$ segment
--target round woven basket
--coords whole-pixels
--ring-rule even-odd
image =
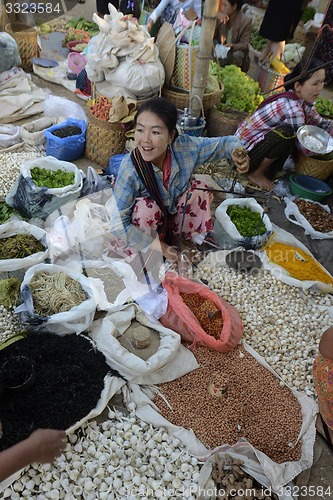
[[[166,86],[162,88],[162,96],[164,97],[174,104],[179,109],[190,108],[190,96],[189,92],[178,90],[180,89],[174,89],[171,87],[166,87]],[[223,94],[223,85],[220,83],[221,89],[218,91],[203,94],[203,108],[206,116],[208,115],[210,110],[215,106],[219,106],[221,102],[221,98]]]
[[[123,153],[125,146],[126,138],[125,136],[126,130],[124,126],[118,123],[113,123],[95,118],[88,108],[88,122],[86,138],[85,156],[89,159],[104,167],[108,166],[110,157],[116,154]]]
[[[333,174],[333,159],[325,160],[324,158],[323,160],[309,156],[300,153],[298,158],[296,162],[295,171],[300,174],[308,175],[322,180],[326,180],[329,176]]]
[[[5,30],[9,35],[13,37],[17,44],[20,56],[22,61],[20,66],[26,71],[33,71],[33,66],[31,62],[31,58],[38,57],[40,52],[39,50],[37,38],[37,32],[35,29],[28,26],[22,23],[17,22],[11,24],[9,23],[5,26]]]
[[[234,135],[238,126],[242,121],[246,119],[248,115],[247,113],[236,110],[221,111],[213,109],[210,113],[207,124],[207,133],[208,137],[214,137],[221,136]]]

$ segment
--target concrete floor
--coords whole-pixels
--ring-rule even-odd
[[[322,438],[317,436],[314,452],[314,463],[311,469],[305,471],[295,479],[295,483],[299,488],[300,496],[307,500],[313,500],[320,499],[329,500],[333,493],[333,454],[325,443]],[[304,236],[304,232],[296,226],[286,221],[284,214],[282,205],[272,200],[269,215],[274,222],[291,232],[304,243],[305,243],[314,254],[327,268],[333,274],[333,245],[324,240],[311,240]],[[85,102],[63,87],[43,80],[35,75],[33,75],[33,79],[38,86],[48,88],[53,94],[65,97],[72,100],[85,108]],[[69,13],[75,17],[84,16],[87,20],[91,20],[93,11],[95,13],[95,0],[86,0],[86,4],[79,4],[71,0],[66,3],[69,9]],[[42,39],[42,56],[58,60],[62,58],[66,55],[66,49],[61,49],[58,44],[54,44],[52,38],[46,35]],[[96,169],[100,169],[100,166],[84,157],[75,162],[79,168],[86,170],[87,166],[91,165]],[[249,75],[256,79],[258,70],[255,61],[252,61]],[[327,98],[332,98],[333,92],[333,85],[323,91],[322,95]],[[328,202],[333,210],[333,197]]]

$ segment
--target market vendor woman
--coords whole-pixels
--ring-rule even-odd
[[[183,239],[194,239],[199,235],[205,236],[212,228],[210,209],[212,195],[204,189],[205,185],[197,180],[190,180],[196,168],[208,162],[225,158],[233,160],[238,171],[243,173],[248,171],[249,159],[246,154],[239,158],[236,154],[235,148],[243,147],[241,141],[233,136],[208,138],[194,137],[185,134],[177,135],[177,109],[172,103],[161,97],[152,97],[140,106],[135,119],[135,139],[136,147],[133,152],[123,159],[114,188],[114,202],[119,214],[112,213],[111,231],[117,238],[117,242],[113,242],[113,250],[119,255],[127,256],[146,248],[161,249],[162,255],[171,262],[177,261],[173,237],[181,233]],[[159,238],[155,238],[157,230]]]
[[[258,187],[265,190],[273,189],[274,185],[271,180],[276,172],[282,168],[286,160],[292,153],[295,146],[308,155],[310,153],[303,149],[299,142],[295,140],[298,128],[306,124],[316,125],[329,133],[333,137],[333,121],[321,117],[315,109],[315,101],[324,87],[325,77],[325,71],[320,61],[312,59],[306,72],[301,72],[307,62],[303,61],[296,66],[293,71],[285,76],[284,81],[285,92],[271,96],[262,102],[254,113],[240,124],[235,135],[244,141],[250,158],[249,179]],[[326,155],[328,159],[332,156]]]

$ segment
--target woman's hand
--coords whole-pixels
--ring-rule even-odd
[[[240,174],[244,174],[248,172],[250,164],[250,160],[245,148],[241,147],[236,147],[232,152],[232,153],[231,157],[236,167],[238,173]]]
[[[37,429],[28,437],[26,442],[31,452],[34,462],[43,463],[47,463],[52,462],[55,458],[59,456],[66,447],[67,443],[67,437],[65,431],[50,429]]]
[[[147,27],[147,31],[150,33],[151,30],[153,25],[153,21],[151,20],[149,20],[146,26]]]
[[[220,12],[218,12],[217,17],[219,23],[222,24],[226,24],[229,20],[229,16],[227,14]]]

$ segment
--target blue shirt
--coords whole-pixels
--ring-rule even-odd
[[[157,183],[163,202],[170,214],[174,214],[176,210],[176,202],[179,196],[187,190],[191,176],[195,169],[205,163],[225,158],[230,160],[232,151],[236,147],[243,146],[242,141],[233,136],[208,138],[204,137],[197,138],[182,133],[170,146],[171,158],[171,169],[168,190],[163,186],[163,173],[161,169],[154,165],[153,166],[156,175]],[[111,220],[111,233],[119,238],[132,248],[137,250],[147,248],[154,239],[149,235],[132,224],[132,210],[138,197],[150,196],[142,182],[128,153],[122,161],[115,186],[114,191]]]

